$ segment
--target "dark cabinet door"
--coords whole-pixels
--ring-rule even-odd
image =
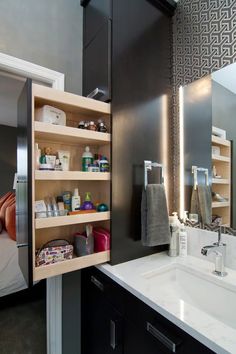
[[[94,95],[90,97],[103,101],[110,101],[111,97],[111,20],[108,19],[103,26],[96,35],[94,39],[84,48],[83,55],[83,95],[87,96],[92,93]]]
[[[32,80],[27,80],[19,98],[17,110],[18,110],[17,125],[17,176],[16,199],[16,234],[20,268],[28,286],[32,286],[32,278],[33,274],[32,267],[32,121],[31,117],[32,111]]]
[[[98,277],[85,271],[82,275],[82,354],[123,354],[123,345],[122,332],[123,322],[122,317],[118,311],[108,302],[104,293],[105,290],[105,286]]]
[[[111,18],[111,6],[112,0],[82,0],[80,5],[84,6],[84,14],[83,18],[84,24],[84,47],[86,47],[93,39],[101,29],[107,22],[107,20]]]
[[[84,35],[83,43],[84,41],[83,58],[83,95],[86,96],[92,94],[88,97],[107,102],[111,100],[111,23],[111,8],[112,0],[91,0],[89,1],[82,1],[82,5],[84,4]]]

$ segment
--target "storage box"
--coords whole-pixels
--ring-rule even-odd
[[[55,125],[59,125],[66,126],[66,116],[65,112],[59,109],[49,105],[45,105],[41,108],[37,108],[35,112],[35,119],[38,121],[46,123],[50,123]]]

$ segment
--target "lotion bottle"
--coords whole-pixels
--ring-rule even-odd
[[[187,234],[184,223],[180,225],[179,238],[179,256],[182,257],[186,257],[187,255]]]
[[[178,217],[177,212],[172,212],[173,216],[169,216],[170,230],[171,235],[169,249],[168,254],[170,257],[174,257],[178,256],[179,246],[179,231],[180,223]]]
[[[81,197],[80,199],[78,188],[75,188],[74,191],[74,193],[72,197],[72,211],[76,211],[80,209],[81,203]]]

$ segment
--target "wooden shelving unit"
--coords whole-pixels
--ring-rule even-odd
[[[38,122],[34,123],[35,136],[38,140],[42,139],[43,141],[47,140],[51,142],[59,142],[63,141],[64,143],[75,144],[91,144],[101,145],[110,144],[111,140],[111,134],[107,133],[103,133],[70,127],[61,126],[57,125],[53,125],[48,123]]]
[[[220,155],[212,155],[212,165],[215,165],[217,173],[223,178],[212,178],[212,191],[219,194],[228,200],[225,202],[212,201],[212,213],[218,215],[222,217],[222,224],[227,225],[231,225],[231,141],[217,137],[212,134],[212,146],[220,146]]]
[[[230,205],[230,203],[228,202],[212,202],[212,208],[216,208],[229,207]]]
[[[81,269],[95,265],[107,262],[110,260],[110,252],[108,251],[103,251],[105,252],[96,253],[86,256],[80,257],[76,257],[70,260],[45,266],[37,267],[35,267],[34,272],[34,280],[37,281],[50,277],[77,270]]]
[[[45,218],[41,218],[35,219],[35,228],[38,229],[55,227],[73,225],[78,224],[89,223],[108,220],[110,219],[110,212],[100,212],[96,213],[92,213],[73,215],[54,217]]]
[[[64,191],[70,190],[72,193],[74,188],[79,188],[82,199],[87,191],[91,192],[93,202],[99,201],[110,205],[110,183],[111,177],[110,173],[94,172],[82,172],[81,160],[85,146],[89,146],[91,151],[106,156],[110,161],[110,156],[111,134],[79,129],[77,128],[80,120],[92,120],[96,122],[99,119],[103,119],[110,130],[110,115],[111,109],[109,104],[68,93],[33,84],[32,91],[32,101],[33,105],[32,118],[32,125],[33,129],[32,136],[32,166],[35,166],[34,157],[34,151],[35,143],[38,143],[41,149],[45,147],[51,147],[54,151],[63,150],[70,151],[71,163],[69,171],[33,171],[32,210],[33,229],[32,232],[33,270],[33,280],[35,281],[109,261],[110,257],[110,250],[81,257],[73,257],[73,259],[60,262],[50,265],[35,267],[35,251],[48,241],[57,238],[68,238],[69,242],[73,242],[73,234],[78,231],[84,231],[84,226],[88,223],[103,226],[107,228],[110,224],[110,212],[98,212],[55,217],[35,219],[34,204],[35,200],[40,200],[50,195],[55,196],[59,195]],[[35,121],[34,114],[36,109],[46,104],[61,109],[66,112],[67,122],[67,126],[61,126]]]
[[[212,184],[217,184],[215,185],[219,184],[223,184],[228,185],[230,184],[230,180],[228,179],[221,178],[223,179],[215,178],[213,178],[212,180]]]
[[[92,172],[72,171],[42,171],[36,170],[35,173],[35,180],[61,180],[88,181],[110,181],[110,173],[106,172]]]

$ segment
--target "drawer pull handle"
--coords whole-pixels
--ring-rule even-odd
[[[146,328],[149,333],[158,340],[165,346],[173,353],[176,353],[177,345],[165,335],[161,332],[155,327],[150,323],[148,321],[147,324]]]
[[[117,345],[116,336],[116,323],[112,320],[110,320],[110,345],[113,350],[115,350]]]
[[[100,289],[98,290],[104,291],[104,286],[96,277],[92,276],[91,277],[91,282],[98,288]]]

